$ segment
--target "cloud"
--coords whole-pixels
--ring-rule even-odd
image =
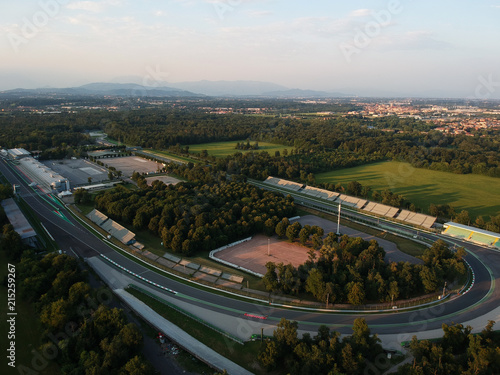
[[[374,38],[373,43],[373,47],[385,50],[443,50],[453,48],[453,44],[435,38],[433,33],[425,30],[418,31],[410,31],[403,34],[384,35],[383,33],[378,37]]]
[[[273,15],[274,13],[270,11],[250,11],[246,13],[248,14],[248,16],[253,18],[257,18],[269,16]]]
[[[94,13],[100,13],[107,9],[108,7],[121,5],[122,1],[118,0],[106,0],[101,2],[93,1],[79,1],[71,2],[67,5],[67,9],[76,10],[81,10]]]
[[[365,17],[369,16],[372,12],[372,10],[368,9],[359,9],[352,11],[349,15],[349,17]]]

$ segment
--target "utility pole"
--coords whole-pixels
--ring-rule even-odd
[[[338,216],[337,231],[337,235],[340,235],[340,225],[341,209],[341,203],[339,203],[338,210]]]
[[[268,238],[268,242],[267,255],[270,256],[270,238]]]
[[[328,309],[329,299],[329,293],[327,293],[326,306],[327,310]]]

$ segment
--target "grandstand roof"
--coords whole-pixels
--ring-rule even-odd
[[[304,193],[313,196],[326,199],[330,198],[334,198],[335,199],[338,195],[339,197],[339,193],[334,192],[327,190],[322,189],[309,186],[307,186],[301,191]]]
[[[16,232],[20,235],[21,239],[25,239],[33,237],[37,235],[36,233],[29,223],[24,215],[21,211],[16,203],[11,197],[2,201],[2,206],[9,221],[13,227]]]
[[[444,226],[442,227],[446,228],[449,226],[451,226],[465,230],[466,230],[485,235],[494,237],[498,239],[500,239],[500,233],[493,232],[474,227],[461,224],[453,222],[448,222],[442,225]]]
[[[122,226],[116,222],[110,219],[105,222],[100,226],[114,237],[120,241],[125,244],[129,244],[134,238],[135,234]]]
[[[88,214],[87,215],[88,218],[96,224],[100,226],[108,219],[108,217],[99,211],[95,209]]]

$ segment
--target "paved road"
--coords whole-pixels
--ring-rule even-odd
[[[275,306],[243,301],[201,290],[151,271],[140,264],[132,261],[116,252],[105,243],[91,234],[62,207],[58,206],[45,196],[34,191],[17,174],[12,172],[2,160],[0,170],[10,181],[21,185],[21,195],[37,213],[40,219],[58,242],[63,250],[70,250],[82,257],[90,257],[105,253],[111,259],[145,278],[179,292],[174,298],[204,310],[225,314],[228,318],[240,318],[246,312],[268,316],[267,323],[276,322],[282,317],[299,322],[299,328],[303,330],[315,331],[319,325],[324,324],[342,333],[350,333],[353,320],[358,317],[365,317],[373,332],[381,334],[404,334],[410,332],[432,331],[441,327],[442,323],[465,322],[487,315],[499,305],[500,291],[492,287],[490,272],[496,280],[500,275],[500,253],[467,244],[466,245],[476,256],[468,255],[467,259],[475,271],[476,281],[470,292],[458,298],[449,301],[437,307],[423,309],[417,312],[404,312],[372,315],[360,314],[329,314],[286,309]],[[420,235],[434,239],[440,236],[420,233]],[[54,212],[56,209],[66,217],[62,218]],[[489,270],[482,262],[488,265]],[[454,241],[461,245],[460,241]],[[473,327],[479,329],[483,327]]]

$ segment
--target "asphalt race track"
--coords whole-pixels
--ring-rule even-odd
[[[324,324],[342,333],[351,333],[352,322],[355,318],[362,317],[366,319],[373,333],[383,334],[406,333],[439,329],[443,323],[462,323],[488,314],[500,305],[500,293],[494,284],[500,275],[500,253],[467,243],[463,243],[457,240],[448,241],[467,248],[469,253],[466,258],[475,273],[475,283],[469,292],[439,305],[414,311],[377,314],[341,313],[327,313],[285,308],[262,303],[235,299],[179,282],[174,279],[159,274],[119,254],[101,239],[90,233],[88,229],[78,221],[59,203],[52,200],[39,190],[28,186],[30,181],[17,170],[12,168],[5,160],[0,160],[0,172],[11,182],[21,186],[19,193],[37,214],[39,218],[63,250],[70,254],[77,255],[83,258],[88,258],[103,254],[124,267],[156,283],[178,292],[175,298],[184,299],[195,305],[231,316],[241,316],[242,312],[268,316],[267,323],[278,322],[282,317],[298,321],[300,329],[316,331],[319,325]],[[424,236],[434,241],[443,236],[419,232],[419,236]]]

